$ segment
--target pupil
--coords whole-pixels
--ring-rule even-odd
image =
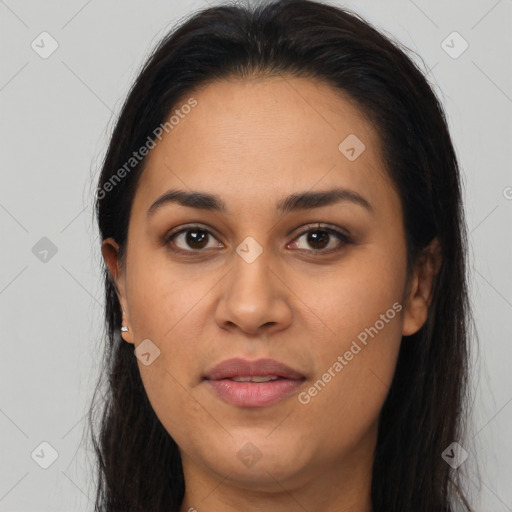
[[[205,246],[206,244],[207,235],[205,231],[201,230],[197,230],[193,231],[192,230],[187,232],[186,240],[190,247],[201,248]],[[310,232],[308,236],[308,241],[313,247],[318,248],[324,248],[328,243],[329,234],[325,232],[321,231],[315,232]]]
[[[186,240],[189,245],[190,246],[197,247],[198,244],[200,249],[201,248],[205,245],[207,244],[203,243],[206,241],[207,236],[205,231],[199,230],[191,230],[193,231],[188,231],[187,234]],[[198,235],[198,233],[202,233],[202,236]]]
[[[322,248],[326,246],[329,235],[328,233],[320,231],[316,232],[313,232],[309,234],[308,238],[308,242],[311,243],[314,247],[318,248]],[[318,247],[318,241],[320,238],[320,243],[321,247]],[[318,233],[321,233],[319,237]],[[322,245],[322,242],[326,242],[324,243]]]

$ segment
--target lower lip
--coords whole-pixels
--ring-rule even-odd
[[[279,379],[272,381],[260,383],[250,382],[239,382],[228,379],[223,379],[219,380],[207,380],[208,383],[218,395],[220,398],[229,403],[241,407],[259,407],[271,405],[293,394],[302,384],[304,380]]]

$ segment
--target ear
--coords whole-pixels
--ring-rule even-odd
[[[122,324],[128,327],[128,332],[121,332],[121,335],[126,342],[130,343],[134,343],[132,330],[127,312],[129,311],[126,293],[125,273],[120,261],[119,252],[119,247],[113,238],[107,238],[102,243],[101,251],[116,290],[118,298],[122,308],[123,320]]]
[[[431,305],[434,277],[438,274],[442,261],[442,256],[439,242],[436,236],[431,242],[422,252],[419,256],[415,267],[413,276],[410,282],[403,320],[402,336],[408,336],[414,334],[423,326],[427,319],[430,303]]]

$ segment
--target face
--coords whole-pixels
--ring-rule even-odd
[[[119,262],[116,242],[110,238],[103,243],[103,254],[117,287],[128,331],[122,337],[147,355],[137,358],[143,384],[157,417],[180,447],[186,479],[205,482],[209,475],[219,481],[229,474],[232,485],[254,491],[275,488],[277,482],[289,489],[306,485],[329,487],[342,471],[360,489],[372,460],[378,417],[392,380],[402,336],[416,332],[425,321],[431,281],[427,270],[418,269],[409,281],[406,275],[406,247],[400,198],[385,171],[377,131],[349,99],[322,83],[290,77],[217,82],[191,95],[198,103],[151,149],[132,204],[124,265]],[[213,380],[212,368],[233,357],[251,362],[272,358],[297,372],[272,382],[237,382],[231,379]],[[212,209],[213,202],[162,200],[152,205],[170,190],[214,195],[225,209]],[[279,373],[275,366],[253,371],[256,375]],[[231,366],[241,376],[249,370]]]

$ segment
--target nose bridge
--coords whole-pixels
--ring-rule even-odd
[[[263,303],[271,299],[274,294],[272,293],[273,281],[269,267],[271,263],[269,259],[270,249],[264,249],[253,237],[249,236],[240,243],[235,250],[237,254],[234,260],[233,274],[231,278],[230,289],[229,295],[236,300],[240,306],[246,305],[247,310],[255,310],[262,307]]]
[[[281,286],[272,269],[271,250],[262,246],[252,237],[248,236],[236,247],[236,253],[231,271],[217,310],[217,321],[221,324],[235,324],[244,331],[254,332],[264,325],[286,323],[290,317],[288,305]]]

